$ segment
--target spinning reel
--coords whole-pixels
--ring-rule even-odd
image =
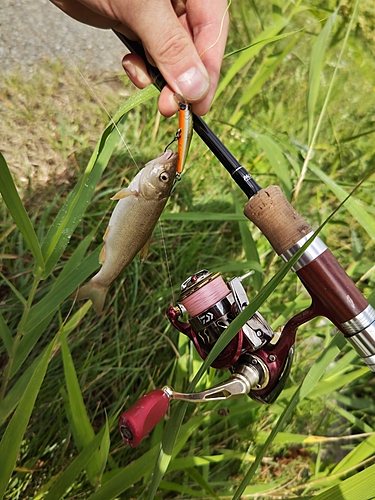
[[[211,365],[213,368],[229,369],[231,376],[225,381],[205,391],[194,393],[179,393],[168,387],[152,391],[144,396],[131,408],[120,416],[119,429],[124,441],[131,446],[137,446],[143,438],[159,421],[166,414],[171,399],[179,399],[196,403],[229,399],[248,395],[253,399],[263,403],[270,403],[275,400],[283,388],[291,367],[294,351],[294,336],[273,331],[260,313],[256,312],[242,327]],[[219,338],[234,319],[250,303],[241,281],[252,273],[240,277],[236,277],[225,283],[220,273],[211,273],[206,270],[200,270],[181,284],[181,294],[177,305],[168,307],[166,314],[173,326],[191,340],[202,359],[206,358]],[[180,317],[187,312],[188,322],[181,321]]]

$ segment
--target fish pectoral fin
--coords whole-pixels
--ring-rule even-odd
[[[101,250],[99,257],[99,263],[103,266],[105,262],[106,255],[105,244]]]
[[[139,195],[138,191],[129,189],[130,188],[124,188],[122,189],[112,197],[109,199],[114,200],[119,200],[125,198],[129,196],[137,196]]]
[[[140,259],[141,263],[143,263],[147,256],[151,241],[151,237],[150,237],[140,251]]]

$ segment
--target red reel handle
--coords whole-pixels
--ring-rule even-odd
[[[123,413],[119,420],[119,431],[125,443],[132,447],[138,446],[142,440],[156,425],[166,413],[169,407],[169,396],[162,390],[158,389],[152,391],[144,396],[128,410]]]

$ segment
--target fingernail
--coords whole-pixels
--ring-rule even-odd
[[[138,87],[143,88],[149,85],[152,81],[147,72],[146,69],[139,68],[130,61],[124,58],[122,62],[123,67],[125,71],[128,76]]]
[[[177,82],[179,92],[188,100],[196,100],[201,98],[208,92],[209,88],[209,79],[208,74],[204,74],[196,68],[194,67],[186,71],[176,79],[176,84]]]
[[[134,78],[137,76],[135,67],[131,62],[124,58],[122,61],[122,65],[126,73],[130,78]]]

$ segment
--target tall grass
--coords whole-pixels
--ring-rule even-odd
[[[178,390],[201,390],[229,377],[224,371],[209,369],[210,358],[203,364],[186,338],[174,331],[163,314],[167,306],[177,300],[179,284],[198,269],[222,270],[227,277],[253,270],[248,289],[252,302],[217,345],[218,351],[252,312],[258,308],[275,329],[309,304],[309,297],[294,275],[275,257],[267,241],[241,214],[246,200],[198,138],[194,137],[186,171],[174,192],[155,232],[146,263],[135,260],[110,289],[104,314],[97,317],[89,303],[73,304],[68,298],[97,268],[101,242],[111,209],[110,195],[131,179],[142,164],[159,154],[175,133],[175,120],[159,120],[156,114],[156,90],[146,89],[124,100],[112,92],[101,96],[119,107],[107,127],[102,114],[97,120],[103,133],[95,141],[86,138],[87,117],[96,115],[91,97],[77,108],[75,121],[85,120],[85,140],[63,110],[54,123],[53,107],[46,112],[54,124],[53,131],[40,129],[41,138],[56,151],[61,146],[61,159],[73,172],[60,184],[57,179],[42,185],[21,183],[14,174],[21,165],[19,156],[5,145],[0,160],[2,247],[0,322],[2,376],[0,398],[0,496],[11,499],[87,498],[91,500],[122,498],[303,498],[361,500],[375,498],[373,376],[327,320],[317,319],[299,330],[296,357],[288,384],[276,402],[266,407],[247,398],[196,406],[173,402],[168,416],[137,449],[128,449],[122,444],[116,427],[119,414],[146,392],[169,383]],[[317,229],[362,180],[357,190],[322,228],[320,234],[364,294],[374,303],[374,223],[372,123],[375,104],[371,68],[374,43],[366,16],[372,4],[337,6],[333,1],[318,5],[306,1],[262,3],[240,0],[231,4],[231,28],[222,77],[214,106],[206,119],[261,185],[279,184],[298,210]],[[33,103],[35,98],[27,83],[15,76],[1,82],[3,137],[11,138],[18,130],[40,125],[38,110],[22,116],[19,95]],[[67,77],[60,66],[54,66],[57,82]],[[83,87],[77,75],[77,88]]]

